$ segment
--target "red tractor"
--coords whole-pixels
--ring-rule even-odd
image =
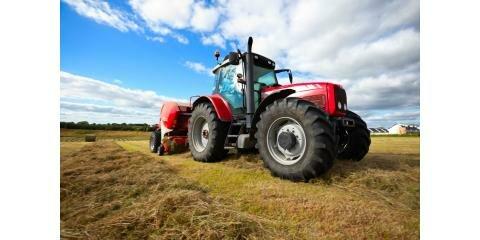
[[[189,105],[166,101],[162,107],[160,121],[150,139],[150,150],[159,154],[170,153],[189,148],[194,159],[198,161],[207,162],[219,161],[225,157],[230,149],[236,149],[240,152],[251,150],[258,150],[265,166],[271,171],[272,175],[296,181],[307,181],[320,175],[330,169],[335,159],[351,159],[359,162],[367,153],[370,145],[370,135],[365,122],[355,113],[347,109],[347,97],[345,91],[341,85],[323,82],[292,83],[292,72],[288,69],[275,70],[275,62],[251,51],[253,40],[250,36],[246,53],[232,52],[212,70],[215,75],[215,87],[212,95],[199,97]],[[280,85],[276,79],[279,72],[288,72],[290,84]],[[220,54],[216,52],[217,61]]]

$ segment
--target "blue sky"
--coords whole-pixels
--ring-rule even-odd
[[[121,86],[146,90],[152,90],[163,95],[187,99],[191,96],[201,93],[209,93],[211,89],[211,77],[206,74],[195,72],[186,65],[187,61],[201,62],[206,66],[211,67],[215,65],[215,60],[213,56],[216,46],[203,46],[196,35],[186,32],[181,32],[190,39],[188,44],[179,43],[173,39],[167,40],[163,43],[147,40],[142,34],[129,32],[122,32],[106,25],[101,24],[79,15],[70,7],[62,2],[61,7],[61,70],[74,74],[78,74],[113,83],[121,81]]]
[[[389,126],[395,123],[419,123],[419,84],[419,1],[384,1],[376,0],[356,2],[346,1],[300,1],[192,0],[134,0],[124,1],[78,0],[63,0],[60,15],[61,33],[61,121],[115,122],[157,122],[160,105],[167,100],[186,100],[193,95],[210,93],[213,79],[209,70],[216,64],[212,53],[219,48],[225,55],[236,43],[242,51],[248,36],[254,36],[254,51],[276,60],[278,67],[288,67],[294,70],[294,82],[318,80],[340,83],[347,89],[350,109],[362,115],[370,126]]]

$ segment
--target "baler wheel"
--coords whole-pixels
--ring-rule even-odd
[[[195,107],[190,118],[188,129],[188,137],[189,147],[194,160],[204,162],[213,162],[221,160],[227,155],[228,151],[224,147],[226,137],[228,130],[228,123],[220,121],[214,109],[210,103],[201,103]]]
[[[150,150],[150,152],[155,153],[159,152],[158,151],[159,145],[160,147],[161,134],[160,130],[156,130],[151,133],[149,144]]]
[[[272,175],[282,178],[294,181],[307,181],[320,175],[331,168],[337,152],[333,134],[333,129],[326,113],[308,101],[296,98],[288,98],[278,100],[268,106],[264,112],[260,115],[260,120],[257,124],[257,131],[255,135],[257,142],[257,147],[266,167],[271,171]]]
[[[342,129],[345,133],[340,136],[340,145],[338,149],[338,159],[351,159],[355,161],[359,161],[363,159],[366,154],[368,153],[370,144],[371,144],[370,133],[365,122],[358,115],[351,111],[347,111],[346,117],[350,118],[355,120],[355,127]]]

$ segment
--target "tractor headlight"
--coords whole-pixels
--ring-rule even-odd
[[[342,107],[341,101],[340,103],[339,101],[337,105],[338,109],[341,109]]]
[[[346,109],[347,111],[347,103],[346,103],[343,105],[345,111]]]

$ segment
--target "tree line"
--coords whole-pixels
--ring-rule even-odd
[[[71,129],[77,129],[100,130],[110,130],[139,131],[153,131],[154,127],[153,125],[150,125],[146,123],[119,123],[121,124],[115,123],[108,123],[104,124],[100,123],[90,123],[86,121],[81,121],[76,123],[74,122],[60,122],[60,128]]]

